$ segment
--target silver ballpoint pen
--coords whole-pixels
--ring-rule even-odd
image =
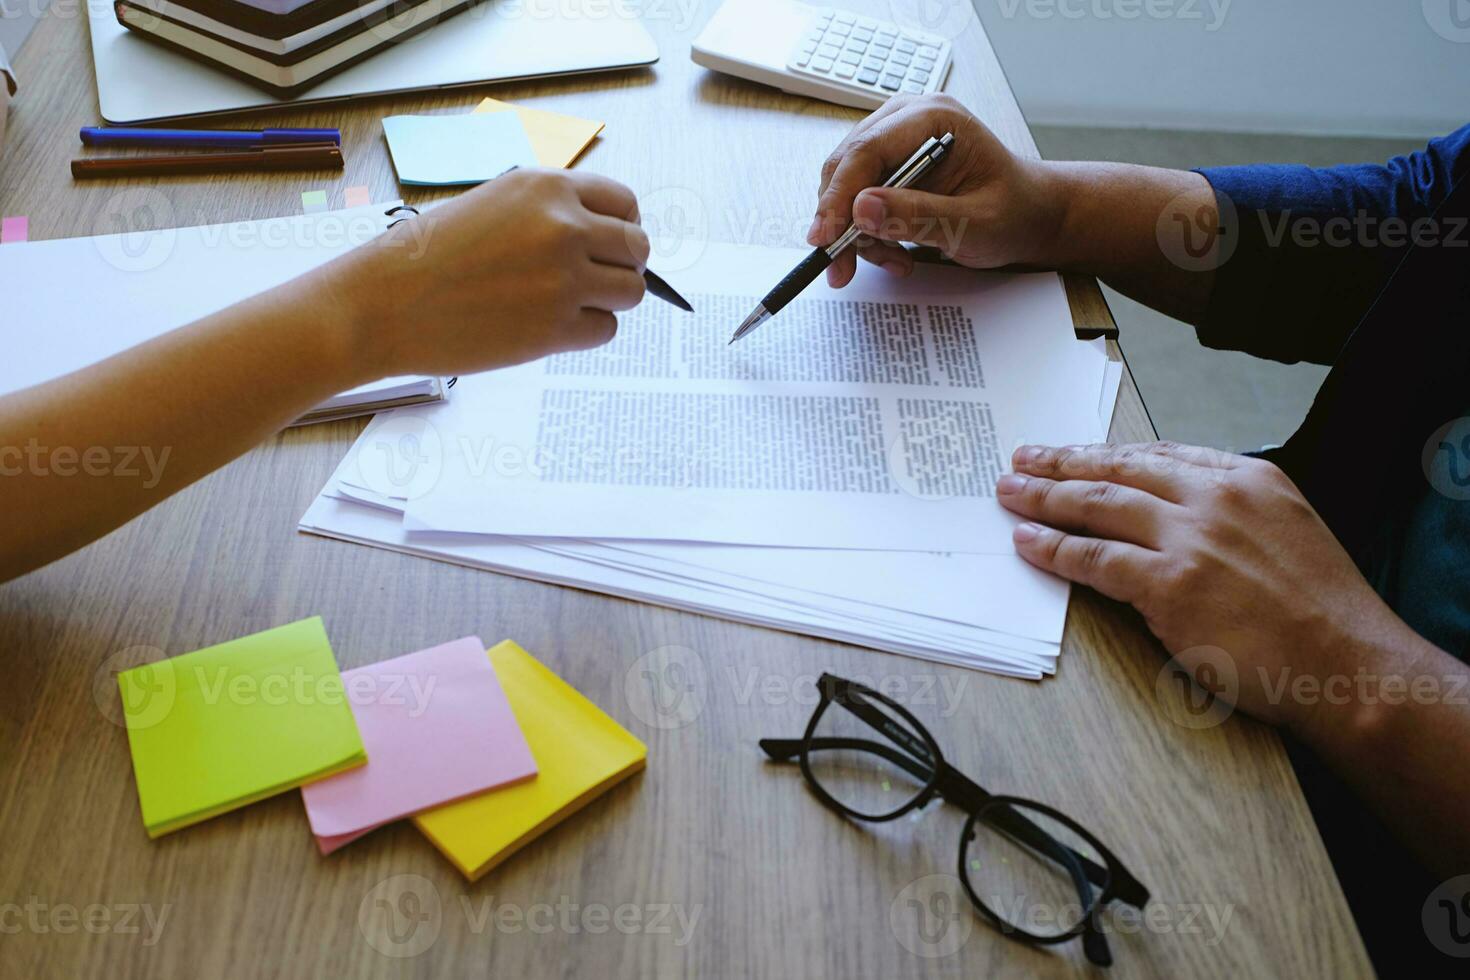
[[[861,233],[855,224],[849,226],[837,240],[824,248],[819,246],[771,290],[737,329],[730,340],[731,344],[750,333],[777,313],[808,286],[845,250],[858,238]],[[884,183],[883,187],[900,189],[908,187],[920,179],[950,151],[954,141],[953,134],[948,132],[940,137],[931,137]]]

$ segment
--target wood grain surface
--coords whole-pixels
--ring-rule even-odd
[[[1032,797],[1073,815],[1111,845],[1155,895],[1146,919],[1115,922],[1113,977],[1357,976],[1371,973],[1356,931],[1275,733],[1240,716],[1198,729],[1156,646],[1131,613],[1082,590],[1074,596],[1058,676],[1043,683],[1011,680],[302,535],[294,526],[362,425],[351,421],[287,432],[88,549],[0,589],[0,977],[566,977],[1033,977],[1092,973],[1076,943],[1041,951],[1004,939],[957,902],[953,876],[962,814],[936,805],[918,819],[874,827],[845,823],[816,803],[793,768],[763,764],[757,738],[800,735],[820,670],[882,682],[931,726],[950,760],[991,790]],[[649,744],[649,768],[471,886],[409,825],[390,826],[326,859],[316,854],[297,793],[285,794],[150,843],[143,830],[113,675],[120,666],[180,653],[320,613],[345,669],[466,635],[515,639]],[[323,187],[336,207],[346,186],[366,184],[378,200],[440,196],[397,186],[378,120],[388,113],[466,111],[484,94],[605,120],[608,128],[577,166],[623,179],[640,194],[647,222],[683,222],[710,240],[799,244],[812,210],[821,160],[861,114],[709,73],[688,62],[688,48],[714,4],[644,6],[663,58],[653,69],[259,113],[222,124],[341,127],[346,173],[73,183],[66,170],[81,126],[99,122],[85,17],[64,1],[45,17],[17,61],[23,83],[0,168],[0,213],[29,215],[32,240],[114,231],[120,217],[140,229],[298,213],[301,191]],[[949,87],[1019,152],[1035,153],[1026,125],[981,27],[973,19],[959,38]],[[1153,431],[1130,377],[1112,429],[1115,440],[1151,439]],[[1071,292],[1079,326],[1112,325],[1095,283],[1076,281]]]

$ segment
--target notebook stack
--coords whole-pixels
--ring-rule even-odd
[[[292,98],[328,77],[473,5],[479,0],[115,0],[117,20],[128,29],[261,87],[280,99]]]

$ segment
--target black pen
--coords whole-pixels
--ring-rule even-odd
[[[646,284],[648,293],[666,301],[687,312],[693,312],[693,306],[661,277],[650,269],[645,269],[643,274]]]
[[[771,318],[815,280],[861,233],[854,223],[835,242],[824,248],[819,246],[772,289],[738,328],[730,341],[731,345]],[[931,137],[900,167],[888,178],[883,187],[901,189],[909,186],[924,176],[930,168],[947,154],[955,140],[951,132],[939,137]]]

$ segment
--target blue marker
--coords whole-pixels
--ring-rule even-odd
[[[203,147],[247,147],[299,143],[341,143],[340,130],[327,128],[313,129],[290,128],[255,130],[197,130],[112,127],[85,127],[80,130],[81,143],[88,145],[125,145]]]

